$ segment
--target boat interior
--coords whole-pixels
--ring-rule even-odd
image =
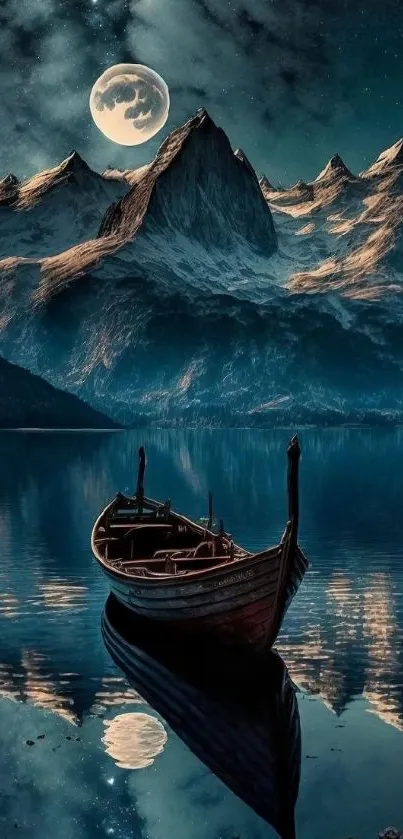
[[[114,503],[108,508],[100,519],[94,535],[94,545],[102,561],[114,568],[134,576],[169,576],[204,570],[229,562],[248,557],[249,553],[234,544],[230,535],[224,532],[222,522],[218,533],[214,533],[212,529],[195,523],[177,514],[171,512],[169,502],[159,505],[155,502],[148,503],[144,500],[142,504]]]

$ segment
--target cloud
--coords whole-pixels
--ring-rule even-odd
[[[43,24],[47,24],[55,16],[56,6],[54,0],[6,0],[0,12],[1,23],[14,29],[20,28],[26,31],[38,30]]]
[[[121,167],[133,167],[148,162],[165,136],[165,131],[143,146],[127,149],[111,143],[93,126],[88,109],[89,93],[95,81],[108,66],[124,62],[143,63],[160,73],[172,91],[170,116],[165,128],[168,132],[203,105],[228,134],[234,146],[242,146],[259,172],[264,170],[271,179],[289,180],[315,176],[327,157],[339,150],[352,168],[362,169],[366,158],[375,157],[382,145],[389,145],[399,133],[400,65],[403,58],[398,10],[395,0],[359,5],[333,0],[231,0],[231,4],[215,0],[108,0],[107,4],[60,3],[55,0],[3,0],[0,10],[0,66],[2,90],[0,117],[3,131],[0,175],[14,170],[21,177],[45,166],[54,165],[74,147],[96,168],[101,169],[111,160]]]
[[[290,159],[294,154],[295,134],[321,130],[325,119],[331,120],[336,108],[335,101],[341,101],[345,95],[331,69],[333,51],[328,48],[333,36],[321,40],[318,36],[319,8],[321,4],[298,0],[268,3],[261,0],[234,0],[230,5],[211,0],[137,0],[132,6],[135,16],[128,28],[128,41],[138,61],[149,63],[165,78],[172,92],[169,128],[185,119],[202,104],[228,133],[234,146],[242,145],[258,168],[265,168],[271,155],[280,145],[289,147]],[[336,6],[330,2],[326,14],[330,26]]]

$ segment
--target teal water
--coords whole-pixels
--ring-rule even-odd
[[[138,433],[5,433],[0,436],[1,477],[0,486],[0,836],[88,838],[107,836],[164,839],[172,834],[182,839],[261,839],[275,836],[274,830],[223,785],[143,701],[112,661],[101,639],[100,618],[109,590],[90,554],[89,539],[93,519],[117,489],[133,491],[139,443],[147,446],[146,493],[156,498],[171,498],[174,507],[194,517],[206,514],[208,488],[213,490],[216,510],[237,541],[254,550],[279,540],[286,518],[285,480],[287,432],[173,432],[156,430]],[[403,828],[402,783],[403,755],[403,431],[311,430],[302,433],[300,542],[312,563],[284,624],[277,646],[297,687],[302,731],[302,770],[296,817],[298,839],[370,839],[390,823]]]

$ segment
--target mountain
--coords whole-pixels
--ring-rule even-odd
[[[257,177],[250,165],[235,155],[224,132],[216,126],[205,111],[199,111],[193,118],[171,133],[161,146],[155,158],[125,196],[110,207],[104,218],[97,239],[86,242],[56,257],[43,260],[40,267],[42,279],[37,300],[47,299],[61,286],[84,273],[95,274],[104,280],[151,274],[153,281],[160,281],[171,289],[186,282],[190,285],[212,290],[218,285],[221,291],[234,284],[244,283],[243,274],[265,271],[267,259],[277,251],[277,242],[271,213],[263,197]]]
[[[17,177],[11,173],[0,181],[0,206],[5,206],[10,204],[16,197],[18,193],[19,182]]]
[[[384,156],[377,174],[354,175],[336,154],[314,180],[278,190],[257,177],[244,151],[232,149],[224,133],[203,109],[167,137],[153,161],[137,170],[107,170],[100,180],[125,191],[110,204],[96,232],[67,250],[40,259],[8,257],[1,262],[0,350],[7,359],[86,399],[95,409],[108,411],[118,422],[134,422],[139,414],[151,422],[229,425],[265,425],[295,423],[391,422],[402,417],[403,332],[401,227],[403,215],[403,182],[398,149]],[[54,215],[55,231],[61,216]]]
[[[75,396],[57,389],[37,376],[20,367],[0,358],[0,428],[89,428],[100,429],[117,428],[116,423],[93,409]]]
[[[358,176],[352,174],[338,154],[334,156],[313,182],[298,190],[298,186],[267,195],[267,200],[272,211],[280,242],[290,256],[290,269],[287,286],[294,292],[323,293],[334,293],[344,298],[373,299],[400,292],[402,276],[402,249],[401,245],[403,194],[403,143],[400,141],[382,153],[374,164]]]
[[[263,177],[259,178],[259,183],[264,196],[267,200],[268,195],[273,192],[277,192],[273,186],[267,178],[266,176],[261,176]]]
[[[229,246],[237,234],[259,251],[269,256],[276,250],[276,240],[270,212],[262,198],[257,177],[247,158],[240,150],[232,151],[229,141],[222,129],[218,128],[205,111],[201,110],[195,116],[169,136],[160,148],[153,162],[141,170],[142,174],[131,191],[120,201],[115,213],[108,217],[101,230],[103,234],[116,233],[126,241],[131,240],[144,223],[149,227],[180,231],[208,246]]]
[[[112,201],[117,200],[130,188],[126,180],[112,180],[93,172],[76,151],[72,153],[56,167],[41,172],[21,184],[13,174],[0,181],[0,256],[41,257],[59,252],[96,234],[105,211]]]
[[[324,168],[319,174],[315,180],[316,183],[332,180],[336,180],[345,179],[352,180],[354,177],[341,158],[337,153],[329,161]]]
[[[361,173],[361,177],[374,177],[389,174],[397,168],[403,167],[403,138],[401,138],[393,145],[382,152],[374,163],[366,170]]]

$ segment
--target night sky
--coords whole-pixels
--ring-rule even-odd
[[[93,168],[101,170],[108,165],[135,167],[149,161],[167,133],[203,105],[228,134],[234,147],[242,147],[259,173],[265,173],[273,182],[288,184],[299,178],[313,179],[330,156],[338,151],[353,171],[364,169],[384,148],[403,136],[403,0],[225,0],[0,0],[0,175],[11,171],[21,178],[60,161],[75,147]],[[142,146],[126,148],[108,141],[92,123],[88,106],[89,92],[95,80],[109,65],[122,62],[145,63],[162,75],[171,90],[171,109],[168,123],[155,138]]]

